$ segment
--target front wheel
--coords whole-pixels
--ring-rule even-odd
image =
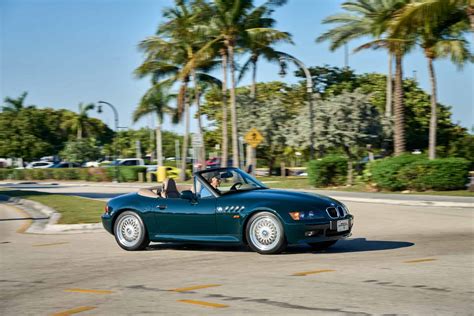
[[[287,244],[284,233],[284,229],[279,219],[271,213],[267,212],[260,212],[251,217],[246,227],[246,235],[248,244],[251,249],[261,254],[274,254],[282,252],[286,247]]]
[[[318,242],[312,243],[308,243],[309,246],[315,250],[324,250],[330,247],[336,243],[337,241],[338,240],[333,240],[331,241]]]
[[[114,232],[115,238],[119,246],[124,249],[130,251],[140,250],[145,249],[148,245],[150,241],[147,235],[146,229],[142,220],[137,214],[131,211],[125,211],[119,215],[114,225]]]

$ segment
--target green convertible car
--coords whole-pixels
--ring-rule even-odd
[[[196,172],[191,190],[178,191],[175,182],[169,178],[161,188],[141,189],[137,192],[119,196],[110,200],[106,206],[102,219],[105,229],[114,235],[119,246],[126,250],[138,250],[146,248],[150,242],[218,243],[235,244],[246,244],[255,251],[262,254],[272,254],[282,252],[288,244],[298,244],[305,243],[316,249],[324,249],[351,235],[353,217],[343,203],[325,196],[310,193],[270,189],[248,174],[237,168],[219,168]]]

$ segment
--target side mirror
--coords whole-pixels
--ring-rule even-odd
[[[180,197],[181,199],[190,200],[195,200],[195,196],[193,192],[190,190],[184,190],[186,191],[182,191]]]

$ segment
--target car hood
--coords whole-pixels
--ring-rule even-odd
[[[297,203],[297,205],[319,206],[325,208],[332,205],[338,205],[343,204],[338,201],[330,197],[314,193],[306,192],[301,192],[284,190],[272,189],[263,189],[261,190],[254,190],[243,192],[239,194],[235,194],[236,197],[247,199],[263,199],[267,201],[273,201],[289,203]]]

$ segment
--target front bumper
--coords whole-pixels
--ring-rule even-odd
[[[351,235],[354,219],[352,215],[348,215],[343,218],[335,220],[327,220],[326,222],[316,223],[311,223],[299,222],[288,224],[286,226],[286,235],[288,243],[293,244],[309,243],[326,241],[343,239],[348,237]],[[337,221],[347,219],[349,220],[349,229],[344,231],[338,232],[337,229]]]

